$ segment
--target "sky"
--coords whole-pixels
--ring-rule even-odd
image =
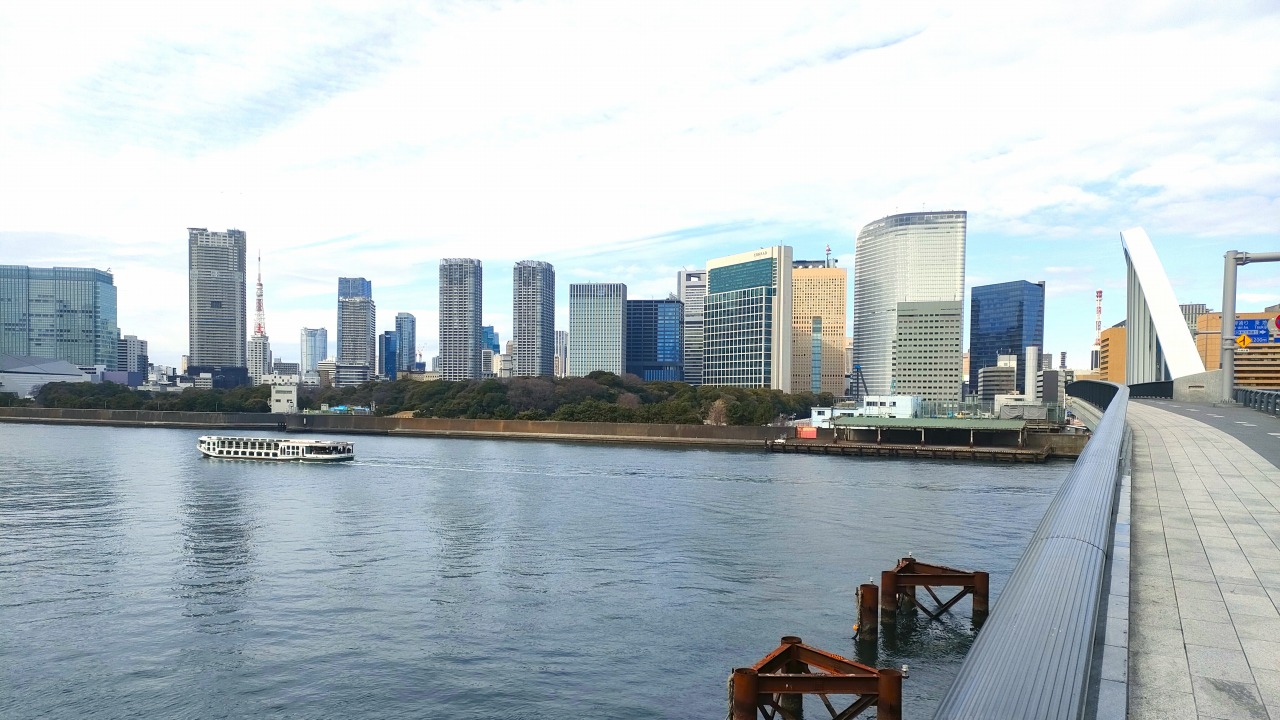
[[[297,360],[300,327],[327,327],[335,342],[337,277],[361,276],[372,280],[380,330],[393,329],[397,311],[416,314],[425,359],[438,347],[438,261],[445,257],[476,257],[484,262],[484,321],[510,339],[512,262],[525,258],[551,261],[557,273],[557,326],[566,329],[569,282],[626,282],[631,298],[667,297],[681,268],[701,268],[707,259],[777,244],[793,245],[796,258],[822,258],[826,247],[852,272],[857,231],[883,215],[922,210],[968,211],[966,286],[1016,280],[1047,281],[1045,349],[1085,367],[1094,336],[1094,290],[1103,289],[1105,326],[1124,318],[1125,270],[1119,231],[1141,225],[1153,240],[1180,301],[1220,306],[1224,251],[1280,251],[1280,3],[1260,2],[787,2],[495,2],[317,3],[0,3],[0,264],[108,267],[116,278],[120,332],[149,340],[152,362],[174,365],[187,350],[187,227],[246,230],[251,258],[261,255],[268,332],[277,358]],[[1252,265],[1240,269],[1239,311],[1280,303],[1280,266]]]

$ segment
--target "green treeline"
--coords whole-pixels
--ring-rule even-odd
[[[807,416],[812,405],[828,406],[833,403],[832,395],[712,386],[693,387],[679,382],[644,382],[634,376],[595,372],[586,377],[565,378],[529,377],[452,382],[400,380],[384,383],[372,382],[351,388],[302,388],[299,398],[302,409],[317,409],[323,404],[374,407],[379,416],[409,411],[418,417],[543,420],[742,425],[764,425],[789,416]],[[41,407],[243,412],[269,412],[270,388],[264,386],[217,390],[187,389],[180,393],[151,393],[109,383],[51,383],[42,387],[36,398]]]

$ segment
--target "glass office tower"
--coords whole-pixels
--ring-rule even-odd
[[[416,316],[406,312],[398,312],[395,319],[395,324],[398,341],[398,347],[396,363],[396,370],[411,371],[416,360]]]
[[[103,365],[110,370],[117,369],[119,330],[117,324],[117,296],[112,274],[100,270],[83,268],[33,268],[25,266],[0,266],[0,354],[60,359],[81,366]]]
[[[683,372],[683,331],[684,307],[681,301],[673,299],[661,300],[628,300],[626,304],[626,372],[637,376],[646,381],[681,381]]]
[[[768,388],[791,392],[792,319],[792,247],[776,246],[711,260],[707,263],[708,287],[704,302],[703,331],[703,384],[755,388]]]
[[[963,305],[967,214],[963,210],[899,214],[885,217],[868,224],[860,230],[855,251],[853,324],[855,362],[871,395],[886,395],[898,390],[893,373],[899,318],[915,318],[919,308],[899,312],[901,303],[953,303]],[[910,364],[912,368],[934,367],[947,376],[956,378],[955,389],[938,400],[960,400],[961,354],[957,337],[956,348],[937,346],[939,354],[934,360],[914,355]]]
[[[569,371],[569,376],[584,376],[595,371],[606,371],[620,376],[625,371],[627,287],[621,283],[585,283],[570,285]]]
[[[1012,281],[1003,283],[973,287],[971,293],[969,354],[971,386],[982,368],[996,367],[1000,355],[1017,355],[1016,389],[1019,394],[1025,392],[1025,373],[1026,351],[1029,346],[1043,347],[1044,335],[1045,282]]]

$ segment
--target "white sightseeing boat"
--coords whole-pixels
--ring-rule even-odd
[[[264,438],[229,436],[201,436],[198,441],[198,449],[205,457],[239,459],[299,461],[312,462],[350,460],[354,458],[354,447],[352,442],[297,439]]]

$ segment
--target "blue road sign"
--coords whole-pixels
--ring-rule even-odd
[[[1251,341],[1255,343],[1270,343],[1270,336],[1267,319],[1235,319],[1235,338],[1242,334],[1248,335]]]

